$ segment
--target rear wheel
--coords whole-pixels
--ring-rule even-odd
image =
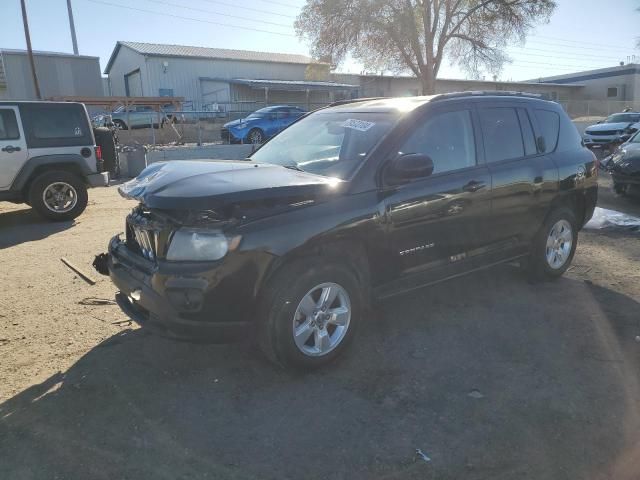
[[[88,202],[88,195],[86,186],[81,178],[72,173],[64,171],[52,171],[41,174],[33,181],[29,189],[29,204],[43,217],[56,221],[62,221],[74,219],[84,211]]]
[[[312,369],[320,367],[332,361],[342,353],[352,339],[361,316],[363,305],[361,287],[355,275],[346,267],[336,264],[323,264],[318,262],[310,265],[301,263],[286,267],[271,280],[259,303],[265,318],[261,319],[260,332],[260,344],[262,349],[271,360],[280,365],[300,369]]]
[[[577,243],[577,222],[574,214],[569,208],[561,207],[551,213],[534,239],[529,256],[524,262],[531,277],[536,280],[548,280],[558,278],[568,269],[574,256]]]

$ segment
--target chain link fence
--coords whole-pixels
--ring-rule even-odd
[[[185,102],[181,111],[150,112],[133,112],[125,113],[120,116],[112,115],[112,121],[117,125],[127,125],[119,131],[120,142],[127,144],[144,144],[153,148],[157,146],[171,144],[193,144],[200,145],[230,143],[229,138],[223,138],[221,134],[224,125],[229,122],[246,117],[250,114],[266,106],[264,102],[245,102],[202,104],[195,104],[191,102]],[[287,106],[294,106],[310,111],[326,106],[326,103],[306,103],[286,102]]]
[[[640,101],[620,101],[598,100],[571,100],[569,101],[561,101],[559,102],[567,113],[572,119],[578,119],[586,117],[596,117],[603,118],[614,113],[618,113],[628,108],[635,112],[640,112]]]

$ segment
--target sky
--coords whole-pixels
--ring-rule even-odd
[[[99,57],[103,71],[117,40],[187,45],[287,53],[309,54],[309,45],[295,36],[293,22],[306,0],[72,0],[80,54]],[[537,26],[524,43],[506,48],[513,62],[505,66],[499,76],[500,80],[522,80],[617,65],[620,61],[640,63],[640,51],[635,46],[640,33],[640,0],[558,0],[558,6],[549,23]],[[33,49],[72,53],[72,47],[65,0],[26,0]],[[0,48],[26,48],[19,0],[0,0]],[[445,62],[439,73],[439,78],[466,78],[466,74],[457,66]],[[338,71],[360,73],[365,67],[350,59],[338,67]]]

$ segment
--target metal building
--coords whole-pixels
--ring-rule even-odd
[[[184,97],[187,104],[191,104],[193,109],[218,110],[229,110],[226,106],[244,103],[252,104],[293,103],[322,104],[336,98],[350,97],[357,86],[329,82],[329,65],[317,62],[303,55],[172,45],[118,41],[103,73],[108,74],[111,96],[173,96]]]
[[[43,99],[65,96],[104,96],[100,71],[99,58],[95,57],[52,52],[34,51],[34,61],[41,93]],[[0,49],[0,100],[36,100],[29,59],[26,50]]]

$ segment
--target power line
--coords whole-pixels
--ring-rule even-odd
[[[263,10],[254,8],[244,7],[246,11],[247,10],[265,14],[278,16],[288,18],[296,18],[296,15],[289,15],[275,12],[267,10]],[[232,7],[236,9],[239,8],[237,4],[230,3],[218,0],[201,0],[208,3],[222,5]]]
[[[612,48],[616,49],[621,48],[619,45],[613,45],[603,44],[599,42],[593,42],[565,39],[557,37],[553,37],[538,35],[533,35],[532,38],[539,38],[556,41],[570,43],[575,43],[581,45],[596,45],[596,46]]]
[[[282,2],[274,0],[258,0],[265,3],[274,4],[289,7],[297,8],[301,8],[301,6],[284,2]]]
[[[132,7],[108,2],[100,0],[85,0],[89,2],[110,6],[144,13],[170,17],[184,20],[188,20],[197,22],[210,24],[224,27],[233,28],[269,34],[295,38],[295,35],[267,30],[237,25],[218,22],[202,19],[177,15]]]
[[[248,21],[257,22],[265,24],[288,28],[292,28],[292,24],[287,24],[272,22],[266,20],[260,19],[253,19],[245,17],[229,14],[217,12],[211,10],[188,6],[164,1],[160,0],[146,0],[157,4],[170,6],[178,8],[183,8],[189,10],[203,12],[215,15],[221,16]]]
[[[628,53],[630,49],[622,47],[586,47],[588,48],[583,47],[570,45],[566,45],[532,39],[533,44],[539,44],[546,45],[558,48],[567,49],[571,49],[583,51],[586,50],[590,51],[593,50],[601,50],[611,52],[609,51],[616,50],[623,51]]]
[[[571,56],[561,55],[563,56],[553,55],[549,55],[550,50],[533,48],[531,47],[509,47],[512,48],[516,48],[523,51],[521,52],[512,52],[515,54],[525,54],[533,56],[543,56],[548,58],[565,59],[582,59],[593,58],[611,60],[618,61],[620,57],[611,56],[589,55],[583,55],[570,53]],[[539,55],[529,53],[530,49],[532,51],[543,52],[548,53],[545,55]]]

